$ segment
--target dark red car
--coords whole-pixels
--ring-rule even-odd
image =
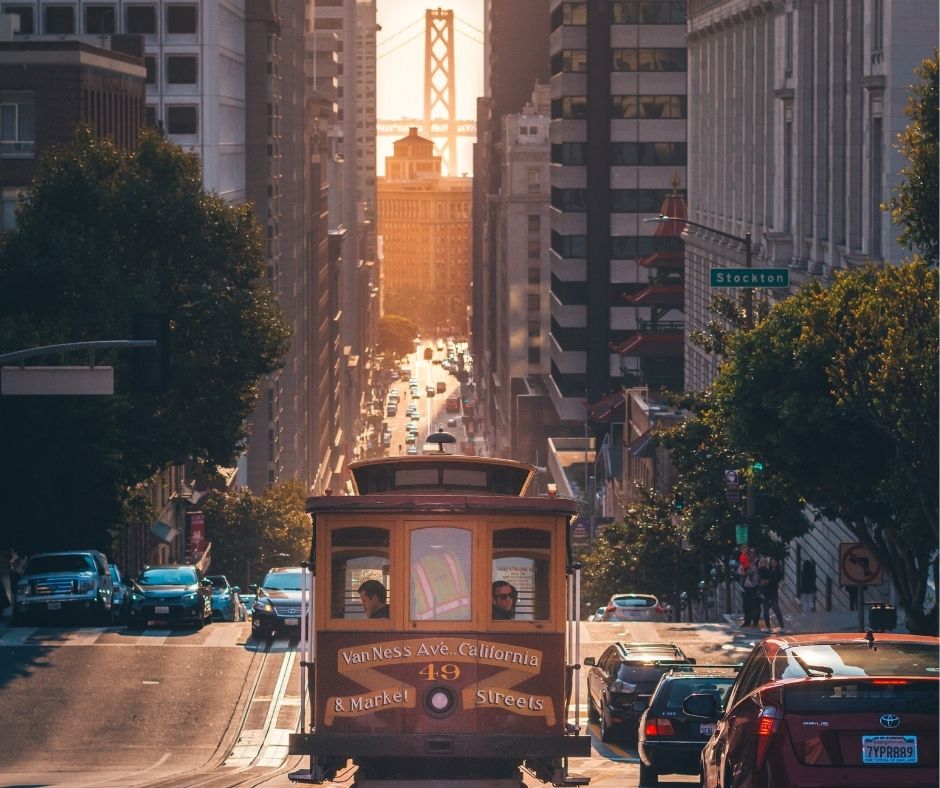
[[[769,637],[755,647],[743,665],[712,736],[701,753],[702,785],[711,788],[795,788],[799,786],[887,786],[938,786],[938,654],[940,638],[886,634],[827,633]],[[718,701],[713,694],[692,694],[683,705],[687,714],[715,719]]]

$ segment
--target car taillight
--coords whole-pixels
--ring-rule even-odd
[[[905,679],[875,679],[870,682],[874,685],[905,685],[909,683],[909,680]]]
[[[606,613],[610,613],[615,611],[615,605],[608,605],[605,611]]]
[[[647,737],[660,736],[671,736],[675,734],[673,724],[668,718],[656,718],[648,719],[645,728],[645,734]]]
[[[779,723],[782,718],[782,711],[775,706],[766,706],[760,712],[758,717],[757,734],[756,768],[761,769],[766,759],[770,741],[773,735],[779,729]]]

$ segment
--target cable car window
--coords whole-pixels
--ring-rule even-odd
[[[371,527],[338,528],[331,532],[331,619],[368,619],[358,589],[367,581],[378,581],[385,589],[389,590],[389,533],[387,529]]]
[[[470,530],[444,527],[418,528],[411,532],[410,549],[411,568],[410,575],[410,613],[412,621],[469,621],[471,617],[471,557],[472,535]]]
[[[492,570],[493,586],[493,605],[492,616],[494,620],[547,620],[550,616],[550,576],[551,535],[549,531],[530,528],[513,528],[493,531],[493,566]],[[510,600],[506,594],[513,594],[515,598]]]

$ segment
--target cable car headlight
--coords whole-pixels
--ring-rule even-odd
[[[450,715],[456,708],[456,697],[453,691],[449,687],[437,685],[428,689],[424,697],[424,704],[427,712],[431,715],[437,717],[445,717]]]

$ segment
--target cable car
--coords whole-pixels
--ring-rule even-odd
[[[310,698],[309,728],[290,736],[289,753],[310,756],[310,767],[289,775],[295,782],[325,782],[355,764],[357,788],[440,784],[494,788],[519,788],[522,770],[555,785],[582,785],[589,779],[568,773],[568,758],[590,756],[590,738],[567,721],[572,690],[578,706],[578,682],[572,679],[580,661],[576,610],[580,608],[580,576],[570,557],[569,526],[578,508],[573,499],[530,495],[537,468],[514,460],[446,454],[442,449],[455,438],[443,432],[427,437],[442,451],[413,456],[360,460],[348,466],[351,494],[312,497],[306,503],[313,520],[310,610],[301,639]]]

